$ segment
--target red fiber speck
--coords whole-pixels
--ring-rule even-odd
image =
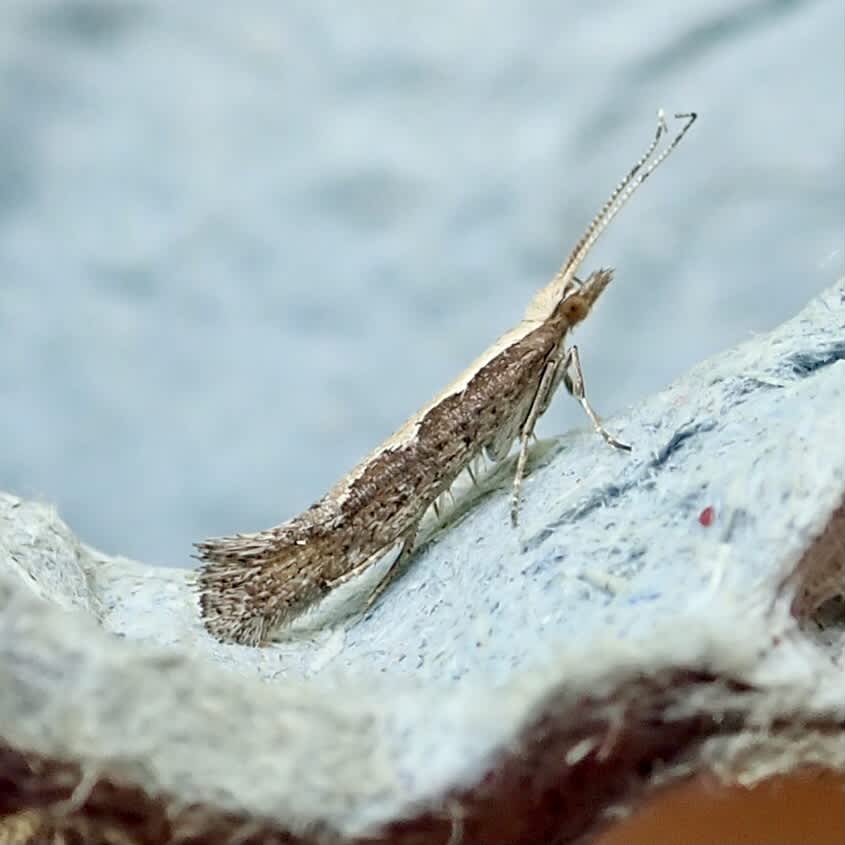
[[[715,509],[711,506],[707,506],[699,513],[698,520],[701,525],[708,528],[715,520]]]

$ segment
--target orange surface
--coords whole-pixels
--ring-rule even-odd
[[[614,825],[595,841],[595,845],[723,845],[839,845],[845,844],[845,776],[827,771],[818,773],[805,773],[772,779],[750,789],[738,787],[724,788],[702,779],[669,789],[650,801],[628,818]]]

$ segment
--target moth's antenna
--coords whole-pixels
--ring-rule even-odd
[[[650,161],[668,127],[663,109],[658,111],[658,120],[654,138],[646,151],[616,187],[575,246],[553,281],[561,284],[565,290],[581,262],[613,219],[642,184],[665,160],[680,142],[697,118],[696,112],[674,114],[675,119],[686,119],[685,124],[671,142],[657,157]]]

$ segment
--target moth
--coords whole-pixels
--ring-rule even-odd
[[[268,530],[206,540],[195,544],[201,564],[196,577],[202,619],[209,632],[222,641],[253,645],[266,644],[275,632],[338,587],[399,547],[399,553],[371,597],[371,603],[411,555],[423,515],[482,454],[495,463],[506,459],[515,440],[520,444],[511,495],[511,521],[516,526],[529,443],[537,419],[545,412],[561,383],[582,407],[598,434],[613,448],[630,449],[605,429],[587,399],[577,346],[567,346],[568,333],[586,317],[613,277],[611,269],[598,269],[581,281],[575,274],[599,237],[633,194],[673,151],[698,117],[694,112],[674,115],[682,124],[668,144],[661,144],[670,129],[661,110],[652,142],[597,213],[554,278],[534,296],[517,326],[504,334],[449,385],[304,512]]]

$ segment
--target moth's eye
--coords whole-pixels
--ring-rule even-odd
[[[583,320],[589,312],[590,305],[584,297],[577,294],[567,297],[561,304],[561,309],[563,314],[570,324],[574,324]]]

